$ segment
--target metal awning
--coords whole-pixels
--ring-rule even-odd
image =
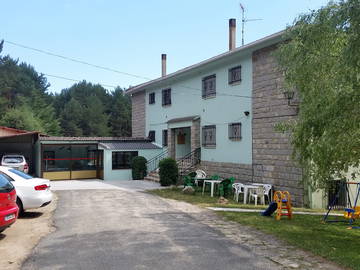
[[[99,145],[101,147],[108,150],[137,150],[156,149],[161,149],[161,147],[151,142],[145,142],[135,141],[133,142],[100,142]]]

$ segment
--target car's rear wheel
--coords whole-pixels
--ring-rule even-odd
[[[6,229],[2,229],[1,231],[0,229],[0,233],[1,233]]]
[[[16,203],[19,209],[19,216],[22,216],[24,213],[23,205],[21,200],[18,198],[17,197]]]

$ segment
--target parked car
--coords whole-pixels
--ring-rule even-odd
[[[5,175],[0,173],[0,233],[13,224],[16,220],[18,216],[18,211],[19,211],[18,207],[16,203],[16,191],[9,178]]]
[[[23,172],[13,168],[9,167],[0,166],[0,172],[10,177],[12,183],[15,187],[17,194],[17,198],[16,202],[19,208],[19,213],[22,214],[25,210],[43,207],[51,203],[53,195],[50,189],[50,180],[40,178],[36,178]]]
[[[2,157],[1,166],[4,166],[11,167],[24,172],[27,173],[29,172],[29,166],[24,156],[23,155],[13,154],[7,154]]]

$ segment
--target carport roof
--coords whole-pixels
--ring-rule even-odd
[[[136,150],[155,149],[161,149],[161,147],[151,142],[147,141],[139,141],[137,142],[100,142],[99,145],[100,146],[108,150]]]

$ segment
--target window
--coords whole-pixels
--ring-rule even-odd
[[[112,169],[129,169],[131,168],[132,160],[134,157],[138,156],[138,151],[122,151],[120,152],[112,152]]]
[[[167,146],[168,144],[168,130],[166,129],[162,131],[162,138],[163,146]]]
[[[155,132],[156,131],[152,130],[150,132],[149,130],[148,138],[153,142],[155,142]]]
[[[154,93],[149,93],[149,104],[155,104],[155,93],[153,92]]]
[[[46,159],[47,159],[47,163],[50,167],[51,166],[55,165],[55,151],[44,151],[43,154],[43,158]]]
[[[167,89],[162,90],[162,104],[163,106],[170,105],[171,105],[171,89],[169,88]]]
[[[204,78],[203,77],[202,84],[202,97],[204,98],[214,96],[216,95],[216,75],[214,74],[215,75],[208,76]]]
[[[204,126],[202,129],[202,145],[205,146],[216,146],[216,126],[214,125],[210,125],[212,126]]]
[[[9,173],[10,172],[16,175],[21,177],[23,179],[30,180],[28,179],[33,179],[33,177],[21,171],[14,169],[9,169]]]
[[[229,123],[228,135],[229,139],[234,140],[240,140],[242,138],[241,135],[241,123],[231,123],[230,125]]]
[[[238,67],[234,67],[230,69],[229,68],[229,73],[228,77],[229,81],[229,84],[233,84],[237,82],[241,82],[241,66],[236,66]]]
[[[11,183],[12,179],[6,175],[0,173],[0,193],[8,193],[14,189],[14,187]]]

